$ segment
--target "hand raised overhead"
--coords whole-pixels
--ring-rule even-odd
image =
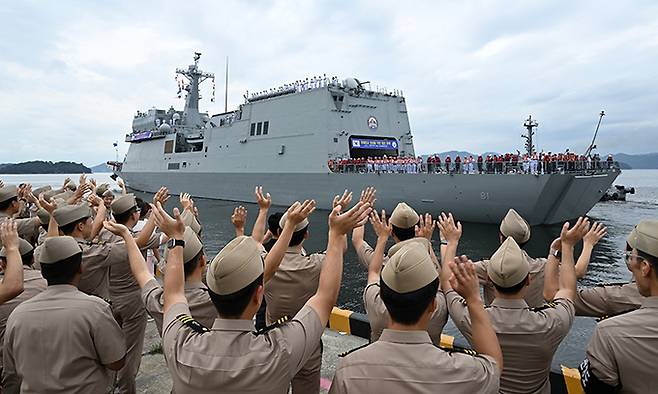
[[[181,218],[178,208],[174,208],[173,212],[174,216],[173,218],[164,210],[160,201],[159,201],[151,205],[156,224],[169,238],[182,239],[185,231],[185,226]]]
[[[380,238],[389,238],[392,230],[391,224],[387,221],[386,213],[383,209],[380,216],[374,208],[370,214],[370,221],[373,228],[379,239]]]
[[[371,205],[368,203],[359,202],[349,210],[341,214],[342,209],[342,205],[337,205],[332,211],[329,216],[329,224],[330,232],[339,235],[345,235],[355,227],[364,225],[368,219],[369,215],[372,210]]]
[[[475,267],[471,260],[467,257],[462,255],[461,257],[455,257],[454,261],[448,263],[452,274],[449,280],[451,287],[468,302],[480,299],[479,280],[475,271]]]
[[[460,222],[455,223],[454,219],[451,213],[447,215],[442,212],[438,219],[438,226],[442,236],[449,242],[458,242],[461,237],[462,233],[462,226]]]
[[[258,186],[255,188],[255,192],[256,200],[260,210],[266,210],[270,208],[271,204],[271,198],[270,193],[268,193],[264,194],[262,186]]]
[[[569,222],[565,222],[561,231],[560,238],[563,245],[567,245],[572,247],[582,239],[586,235],[589,230],[589,218],[580,217],[574,226],[570,228]]]

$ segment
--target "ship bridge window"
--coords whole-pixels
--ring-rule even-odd
[[[264,121],[263,124],[263,129],[262,133],[263,135],[267,135],[269,130],[269,121]]]
[[[390,156],[398,156],[399,143],[395,138],[391,137],[361,136],[349,136],[349,149],[351,158],[360,158]]]
[[[261,135],[262,131],[262,122],[258,122],[257,125],[256,134],[257,136]]]
[[[255,136],[255,131],[256,125],[255,123],[251,123],[250,130],[250,136]]]
[[[172,140],[168,140],[170,141],[165,141],[164,149],[164,153],[167,154],[173,153],[174,147],[174,141]]]
[[[252,123],[250,125],[250,136],[253,136],[268,135],[269,131],[269,121],[262,121],[264,122]]]

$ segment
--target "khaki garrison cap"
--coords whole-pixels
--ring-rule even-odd
[[[46,225],[49,224],[50,218],[50,213],[44,209],[43,208],[39,208],[39,210],[37,212],[37,218],[38,216],[40,222],[42,225]]]
[[[527,221],[520,216],[514,209],[510,209],[502,221],[500,227],[500,233],[505,237],[512,237],[518,244],[522,244],[526,242],[530,239],[531,231],[530,226]]]
[[[400,202],[393,211],[391,215],[389,220],[391,224],[395,225],[396,227],[406,229],[414,227],[419,221],[419,215],[410,206],[403,202]]]
[[[295,232],[299,231],[305,228],[309,225],[309,221],[306,217],[302,222],[299,223],[295,226],[294,231]],[[279,227],[283,230],[285,226],[285,224],[287,220],[287,216],[288,212],[284,213],[279,222]]]
[[[4,187],[0,188],[0,203],[11,199],[18,196],[18,190],[16,186],[14,185],[5,185]]]
[[[19,238],[19,252],[21,256],[24,256],[34,250],[33,246],[28,242],[22,238]],[[3,246],[0,250],[0,258],[6,258],[6,250]]]
[[[53,215],[59,227],[61,227],[77,221],[91,216],[91,212],[88,206],[84,205],[67,205],[53,210]]]
[[[44,186],[33,190],[33,194],[38,197],[41,194],[49,191],[52,190],[52,187],[48,185],[49,186]]]
[[[200,224],[197,220],[194,214],[188,210],[184,210],[181,216],[181,218],[184,224],[189,227],[198,235],[201,231],[201,229],[202,229]]]
[[[42,245],[41,252],[39,255],[39,264],[49,264],[56,263],[82,252],[81,248],[75,239],[69,236],[59,236],[47,238]]]
[[[430,257],[426,247],[421,243],[414,242],[407,245],[395,253],[384,267],[381,273],[381,280],[390,288],[398,293],[408,293],[419,289],[427,285],[438,278],[438,273],[436,268]]]
[[[99,197],[103,197],[104,193],[109,190],[109,186],[107,183],[103,183],[97,187],[95,192]]]
[[[190,261],[199,254],[203,247],[202,243],[197,236],[195,232],[191,227],[185,227],[184,237],[185,245],[183,249],[183,259],[184,263],[188,263]]]
[[[105,191],[102,195],[102,197],[114,197],[114,193],[109,189]]]
[[[229,242],[218,254],[212,261],[208,270],[206,278],[209,289],[217,294],[226,295],[234,293],[246,287],[263,274],[263,263],[257,241],[248,236],[240,236]]]
[[[73,192],[77,190],[77,187],[75,183],[73,182],[69,182],[68,184],[67,182],[66,189],[67,189]]]
[[[136,200],[134,194],[125,194],[127,195],[122,195],[114,200],[111,204],[111,210],[113,215],[120,215],[124,213],[137,206]]]
[[[508,237],[493,255],[487,267],[487,273],[492,282],[501,287],[508,288],[517,285],[526,278],[530,271],[529,265],[521,249],[512,237]]]
[[[51,199],[56,195],[60,193],[60,191],[56,190],[50,190],[46,192],[44,192],[44,197],[46,200],[50,200]]]
[[[429,252],[431,247],[431,243],[427,238],[421,237],[415,237],[413,238],[399,242],[390,247],[387,255],[388,255],[389,259],[391,257],[400,250],[405,247],[412,243],[415,243],[421,245]]]
[[[658,257],[658,220],[641,220],[638,224],[632,231],[628,237],[627,242],[632,248],[655,257]]]

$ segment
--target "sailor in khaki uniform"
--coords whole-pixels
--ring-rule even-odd
[[[188,302],[192,317],[206,327],[211,327],[218,314],[210,298],[207,287],[202,283],[201,278],[206,266],[206,260],[202,244],[196,234],[190,227],[186,227],[184,234],[185,244],[183,254],[185,282],[185,296]],[[130,267],[135,278],[141,288],[141,297],[148,313],[155,321],[159,334],[162,334],[164,299],[163,288],[147,268],[145,260],[132,235],[126,227],[112,222],[106,222],[104,227],[125,240],[130,262]],[[175,243],[171,242],[167,247],[174,247]]]
[[[338,364],[329,393],[497,393],[502,357],[496,336],[486,315],[479,294],[479,287],[472,263],[459,267],[460,271],[455,274],[459,291],[468,299],[468,307],[474,317],[474,328],[478,334],[474,348],[483,355],[455,353],[440,349],[432,343],[427,332],[429,321],[436,306],[436,295],[439,285],[438,272],[425,246],[419,243],[408,243],[392,256],[381,272],[380,285],[382,289],[382,297],[391,318],[388,326],[377,341],[349,353]],[[379,264],[384,253],[375,253],[372,264]]]
[[[495,287],[495,299],[486,311],[497,334],[503,354],[505,366],[501,375],[500,386],[500,393],[550,393],[549,375],[552,358],[560,343],[569,332],[574,319],[573,299],[576,291],[576,279],[573,256],[573,247],[584,235],[588,230],[588,221],[581,218],[573,228],[563,227],[561,235],[562,254],[563,258],[560,268],[560,289],[552,303],[539,308],[530,308],[524,298],[529,289],[530,279],[530,268],[526,255],[513,238],[509,236],[494,254],[486,267],[488,276]],[[455,324],[470,343],[475,339],[471,327],[471,318],[465,300],[451,289],[450,282],[443,277],[450,274],[444,270],[441,281],[446,295],[450,316]],[[446,260],[454,256],[461,231],[456,229],[450,218],[447,222],[441,217],[442,232],[449,242]]]
[[[295,226],[293,235],[285,254],[274,276],[268,281],[264,283],[264,299],[267,303],[266,314],[266,324],[269,325],[286,316],[295,316],[304,306],[308,300],[317,292],[320,273],[325,257],[325,253],[317,253],[306,255],[303,248],[304,239],[308,236],[308,218]],[[320,376],[322,360],[322,342],[318,341],[316,348],[309,360],[292,380],[292,393],[315,393],[320,391]],[[287,219],[287,214],[283,214],[279,222],[279,228],[284,229]]]
[[[658,220],[642,220],[628,236],[627,243],[626,263],[633,277],[640,294],[644,297],[641,307],[637,310],[606,319],[598,323],[587,349],[586,359],[581,366],[581,379],[586,393],[654,393],[658,385],[658,376],[654,368],[658,362]]]
[[[111,393],[111,370],[118,370],[124,364],[125,344],[120,328],[113,317],[108,304],[97,297],[89,296],[79,291],[76,287],[81,277],[82,263],[82,251],[77,241],[69,236],[47,238],[40,256],[43,276],[48,282],[48,289],[17,306],[8,319],[4,342],[4,356],[3,387],[7,393],[38,393],[55,392],[78,393]]]
[[[288,211],[286,224],[278,240],[263,264],[260,244],[250,237],[240,236],[228,243],[212,261],[207,273],[207,282],[210,296],[220,315],[211,328],[206,328],[190,317],[190,310],[184,295],[183,252],[184,226],[179,216],[174,220],[164,212],[159,204],[154,212],[160,229],[174,240],[174,247],[169,250],[164,295],[163,348],[176,392],[213,393],[220,391],[224,393],[287,393],[292,378],[303,366],[315,350],[336,300],[341,281],[345,234],[367,219],[370,204],[358,204],[350,210],[339,215],[341,207],[334,208],[329,218],[329,241],[317,292],[289,322],[255,333],[253,318],[259,307],[263,292],[262,281],[273,276],[292,236],[294,228],[308,216],[315,206],[313,201],[293,204]]]
[[[32,268],[33,260],[33,255],[34,249],[28,242],[20,238],[19,241],[19,251],[23,267],[23,285],[24,291],[16,297],[0,305],[0,346],[3,342],[7,319],[11,313],[18,305],[45,290],[47,286],[47,282],[42,276],[41,272]],[[2,277],[0,275],[0,280],[4,280],[4,274],[7,264],[7,252],[5,247],[0,248],[0,266],[3,271]],[[0,372],[2,369],[2,363],[0,359]]]
[[[0,188],[0,223],[4,221],[8,218],[11,218],[20,211],[21,207],[18,194],[18,188],[13,185],[6,185]],[[19,237],[32,242],[37,240],[39,233],[40,223],[37,217],[29,218],[15,219]],[[2,242],[0,240],[0,246],[2,246]]]
[[[368,281],[363,293],[364,305],[371,328],[371,341],[377,341],[383,330],[387,327],[390,318],[381,296],[380,279],[380,272],[384,260],[392,258],[400,249],[411,243],[417,243],[426,249],[431,257],[438,273],[440,269],[429,239],[424,237],[416,237],[406,238],[405,234],[415,233],[415,226],[421,222],[421,217],[409,206],[405,203],[399,203],[396,207],[391,216],[389,223],[387,225],[385,216],[380,217],[375,213],[371,221],[378,238],[373,257],[378,253],[383,256],[388,237],[392,234],[396,243],[388,250],[388,256],[371,260],[368,269]],[[431,340],[434,344],[439,345],[442,331],[447,321],[448,313],[444,294],[437,290],[436,299],[436,306],[429,323],[427,330]],[[429,221],[428,225],[430,229],[428,235],[431,240],[434,224],[429,216],[423,221]]]
[[[111,264],[126,263],[127,257],[123,242],[119,244],[112,242],[92,241],[92,228],[95,224],[91,218],[91,211],[89,207],[84,205],[68,205],[55,209],[52,215],[58,226],[60,234],[73,237],[82,248],[82,273],[78,287],[81,292],[97,296],[106,300],[110,300],[109,279],[109,272]],[[97,215],[102,219],[105,215],[104,206],[100,205]]]

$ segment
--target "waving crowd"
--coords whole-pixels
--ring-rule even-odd
[[[419,214],[403,201],[389,214],[376,209],[376,190],[367,187],[356,200],[349,190],[335,197],[328,218],[328,239],[325,251],[307,254],[303,243],[310,235],[308,217],[316,211],[313,199],[295,202],[286,211],[270,213],[272,197],[257,186],[254,193],[259,210],[251,235],[245,235],[246,208],[236,207],[231,219],[237,235],[212,258],[204,253],[202,216],[188,193],[179,195],[180,206],[167,211],[169,191],[163,186],[149,204],[124,190],[116,197],[108,187],[81,176],[77,186],[68,179],[61,188],[33,190],[27,183],[17,186],[0,184],[0,260],[4,274],[0,286],[0,323],[3,336],[2,393],[71,393],[136,392],[135,381],[141,359],[147,315],[152,317],[162,338],[163,350],[175,393],[288,393],[319,393],[323,348],[321,338],[340,290],[348,233],[368,278],[362,296],[371,329],[371,343],[346,354],[338,361],[330,392],[335,393],[481,393],[550,393],[549,372],[555,350],[571,329],[575,316],[600,317],[579,372],[585,393],[649,393],[658,383],[654,369],[658,351],[658,220],[642,220],[627,237],[624,256],[632,282],[577,289],[577,278],[585,276],[594,246],[608,233],[605,227],[586,218],[564,224],[559,237],[546,247],[546,257],[531,257],[523,249],[532,236],[529,224],[511,208],[499,226],[500,247],[486,260],[473,262],[459,252],[463,226],[449,213]],[[441,349],[439,337],[449,317],[472,346],[472,350]],[[363,239],[367,221],[378,238],[373,248]],[[582,242],[582,250],[577,259],[573,249]]]

